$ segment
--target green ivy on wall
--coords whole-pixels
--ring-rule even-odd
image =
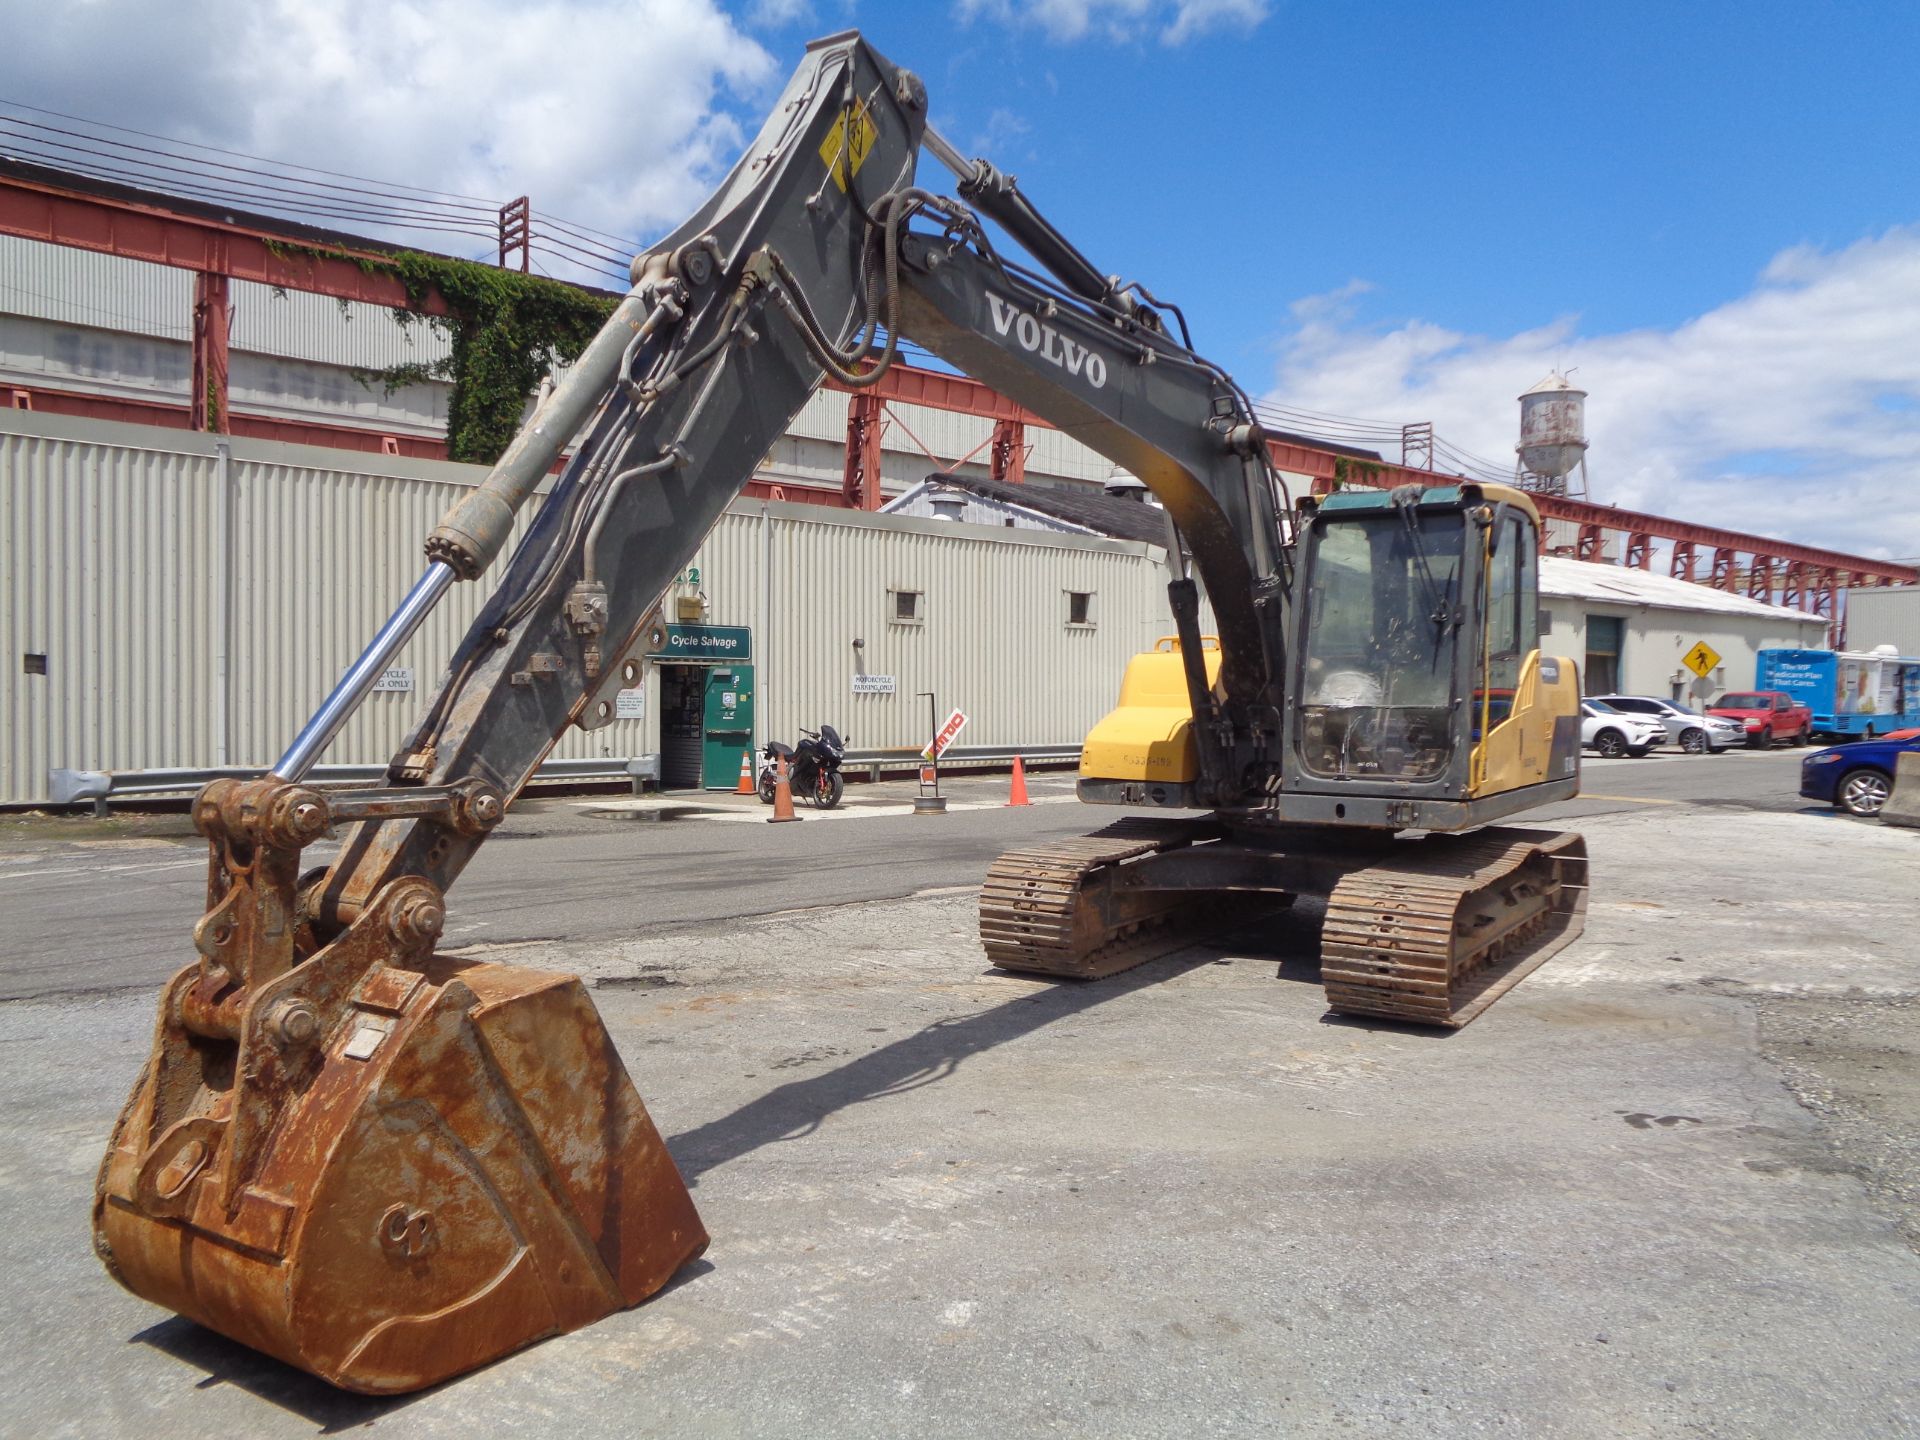
[[[1377,484],[1385,474],[1384,467],[1378,463],[1362,460],[1357,461],[1344,457],[1336,457],[1334,464],[1331,491],[1337,491],[1352,483]]]
[[[408,251],[378,256],[355,255],[282,243],[269,247],[284,257],[302,253],[332,259],[350,259],[366,273],[391,275],[403,285],[408,303],[392,312],[401,325],[427,324],[449,338],[449,354],[442,360],[354,372],[364,384],[379,384],[388,395],[405,385],[431,380],[451,382],[447,443],[452,460],[489,464],[498,458],[519,428],[525,405],[554,364],[573,362],[609,317],[618,301],[548,279],[475,262]],[[436,292],[446,304],[446,315],[425,315],[424,307]]]

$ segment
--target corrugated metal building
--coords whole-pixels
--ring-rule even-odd
[[[1541,564],[1542,649],[1579,661],[1584,694],[1642,694],[1699,706],[1727,689],[1753,685],[1758,649],[1776,646],[1813,647],[1823,643],[1827,623],[1822,618],[1645,571],[1549,556]],[[1720,657],[1719,664],[1704,677],[1696,676],[1681,660],[1702,641]]]
[[[189,336],[194,276],[185,270],[0,235],[0,385],[40,386],[125,400],[187,404],[193,370]],[[362,374],[404,363],[433,363],[447,354],[447,340],[425,321],[403,326],[381,307],[235,281],[231,293],[230,396],[237,413],[328,423],[436,441],[444,436],[449,386],[438,381],[406,386],[390,395]],[[920,481],[930,468],[956,463],[962,473],[985,475],[991,419],[896,402],[889,405],[881,438],[882,490],[890,496]],[[841,488],[849,396],[824,390],[813,394],[756,474],[762,481]],[[1058,431],[1034,426],[1027,433],[1026,478],[1035,485],[1100,485],[1113,471],[1109,461]]]
[[[460,489],[478,483],[484,468],[0,410],[0,552],[7,661],[0,671],[0,804],[43,800],[49,770],[269,765],[421,570],[420,543]],[[926,689],[969,712],[968,745],[1075,745],[1113,700],[1126,659],[1166,630],[1163,553],[1147,544],[745,501],[731,509],[702,548],[682,593],[705,596],[707,622],[752,627],[762,680],[759,734],[793,739],[798,725],[836,724],[861,749],[923,743]],[[382,763],[394,752],[487,591],[485,581],[456,587],[398,660],[413,688],[374,694],[332,747],[329,761]],[[644,716],[562,739],[562,757],[632,756],[660,750],[659,673],[649,674]],[[894,676],[894,694],[853,694],[853,675]]]
[[[1848,592],[1846,602],[1848,649],[1870,652],[1879,645],[1892,645],[1900,655],[1920,656],[1920,586],[1857,589]]]

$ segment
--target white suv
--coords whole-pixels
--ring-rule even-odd
[[[1647,716],[1629,714],[1615,709],[1601,701],[1586,698],[1582,703],[1582,744],[1603,758],[1616,758],[1624,755],[1643,757],[1666,736],[1666,727],[1661,720]]]
[[[1655,697],[1607,695],[1592,698],[1622,712],[1661,720],[1665,726],[1667,737],[1687,753],[1718,752],[1746,742],[1742,723],[1725,717],[1704,715],[1667,700]]]

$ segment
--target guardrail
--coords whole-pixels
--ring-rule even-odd
[[[254,779],[265,773],[265,767],[221,767],[106,771],[54,769],[49,772],[49,802],[57,808],[91,803],[97,813],[104,813],[110,800],[191,795],[216,778]],[[659,756],[651,755],[598,759],[549,759],[536,770],[531,784],[631,781],[637,794],[647,783],[659,784]],[[1080,745],[1019,747],[951,747],[940,760],[944,770],[1010,764],[1017,755],[1034,765],[1078,762]],[[866,772],[868,780],[878,781],[886,771],[917,771],[923,763],[920,752],[909,748],[850,750],[844,756],[843,769]],[[315,784],[385,784],[386,765],[316,765],[307,778]]]
[[[943,770],[980,766],[1011,765],[1017,755],[1030,765],[1078,763],[1082,748],[1079,744],[1017,747],[992,746],[951,747],[942,755],[940,763]],[[848,750],[843,757],[842,770],[865,770],[870,780],[878,781],[886,770],[917,772],[925,762],[919,750],[905,747],[892,749]]]

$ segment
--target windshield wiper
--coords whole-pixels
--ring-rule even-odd
[[[1415,512],[1421,492],[1421,486],[1410,484],[1393,488],[1389,493],[1389,500],[1399,515],[1411,546],[1432,623],[1444,631],[1454,620],[1454,608],[1447,596],[1443,595],[1431,571]]]

